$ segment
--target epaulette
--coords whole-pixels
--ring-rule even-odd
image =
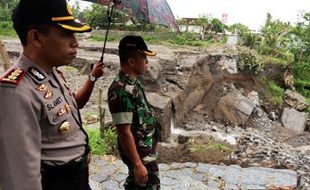
[[[3,83],[18,85],[20,81],[21,81],[24,76],[26,72],[23,69],[19,68],[13,68],[15,69],[11,69],[4,77],[0,78],[0,82]]]

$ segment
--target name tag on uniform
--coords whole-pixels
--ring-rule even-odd
[[[47,111],[51,111],[52,110],[57,106],[63,102],[63,101],[62,97],[59,97],[57,98],[51,103],[46,104]]]

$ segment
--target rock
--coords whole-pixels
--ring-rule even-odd
[[[295,89],[294,84],[293,69],[288,69],[286,70],[285,70],[284,74],[283,78],[284,76],[284,83],[286,88],[291,89]]]
[[[171,118],[173,117],[172,108],[171,98],[166,96],[161,96],[156,93],[146,93],[147,98],[150,104],[153,108],[155,113],[155,116],[160,124],[159,135],[159,140],[162,141],[166,141],[169,139],[171,131]]]
[[[224,70],[224,69],[228,70],[226,71],[231,74],[239,72],[238,71],[237,64],[237,60],[235,58],[223,57],[218,61],[218,66],[220,66],[220,69]]]
[[[283,126],[289,129],[298,133],[300,133],[304,132],[307,119],[308,116],[307,113],[303,112],[296,111],[295,109],[285,108],[284,109],[281,117],[281,121],[283,125]]]
[[[179,189],[179,190],[183,189],[183,190],[187,189],[194,190],[205,190],[209,188],[203,183],[203,182],[195,180],[192,178],[188,176],[184,176],[180,177],[179,181],[175,187],[175,189]]]
[[[147,69],[148,70],[144,73],[145,74],[138,77],[138,78],[141,82],[143,85],[145,89],[145,91],[152,92],[160,92],[162,81],[163,80],[161,74],[162,70],[163,71],[161,66],[159,62],[156,60],[152,60],[152,65],[151,63]]]
[[[290,90],[286,90],[284,100],[288,105],[295,109],[299,111],[305,111],[307,109],[308,105],[306,98],[302,96],[302,95],[297,92]]]
[[[258,93],[255,91],[251,91],[247,96],[248,100],[250,100],[255,106],[259,106],[260,105],[259,102],[260,101]]]
[[[275,112],[270,112],[268,116],[271,120],[275,121],[277,118],[277,116]]]
[[[307,145],[303,146],[296,147],[294,148],[304,154],[309,151],[310,151],[310,145]]]
[[[231,122],[238,125],[239,124],[243,125],[245,124],[252,113],[255,107],[255,105],[253,104],[244,97],[237,94],[228,94],[220,99],[218,105],[218,109],[221,114],[224,118],[221,119],[223,119]]]
[[[84,122],[87,124],[92,124],[97,122],[98,120],[99,122],[99,116],[97,115],[91,114],[89,114],[84,117]]]
[[[186,143],[189,139],[191,137],[180,135],[179,135],[177,140],[178,142],[178,143],[182,144]]]

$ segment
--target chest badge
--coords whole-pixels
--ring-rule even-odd
[[[59,133],[62,134],[67,133],[70,129],[71,124],[67,121],[63,123],[62,123],[60,127],[59,128]]]
[[[41,92],[45,92],[48,88],[49,87],[45,84],[39,84],[36,88],[37,90]]]
[[[57,113],[58,116],[61,116],[65,114],[66,113],[66,109],[64,108],[60,108],[58,112]]]
[[[67,112],[69,112],[71,110],[71,106],[68,104],[67,104],[64,106]]]
[[[44,96],[45,99],[51,99],[53,96],[53,92],[49,90],[47,91],[46,92]]]

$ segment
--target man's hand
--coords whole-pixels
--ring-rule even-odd
[[[145,186],[148,180],[148,174],[147,170],[143,164],[136,166],[134,169],[135,183],[140,185],[141,186]]]
[[[95,63],[92,69],[91,74],[92,75],[97,79],[101,77],[103,75],[104,71],[103,72],[104,64],[105,63],[98,61],[99,62]]]
[[[117,133],[120,140],[120,143],[125,153],[131,161],[134,166],[134,171],[135,183],[141,186],[145,186],[148,181],[148,172],[146,168],[143,164],[141,160],[137,151],[137,148],[135,143],[134,138],[131,132],[131,124],[118,124],[117,126],[116,124]]]

